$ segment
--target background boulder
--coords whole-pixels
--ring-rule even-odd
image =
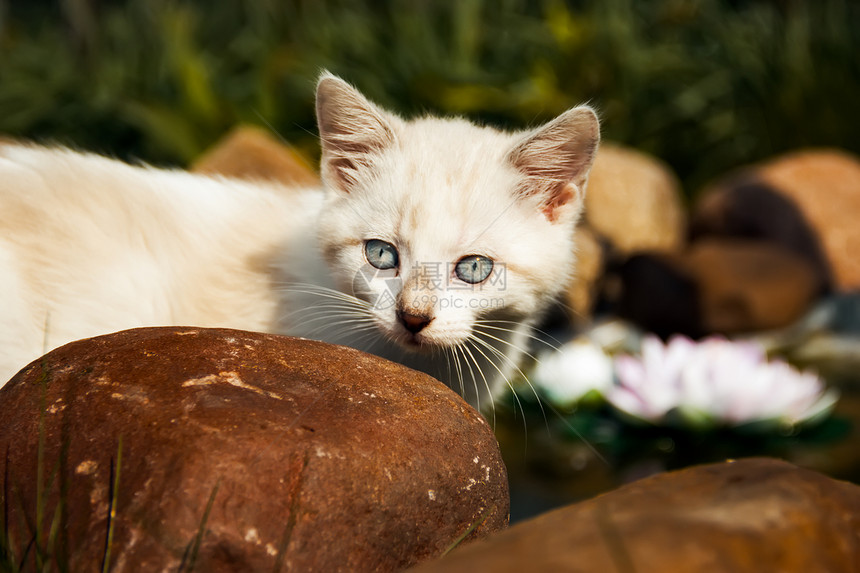
[[[275,181],[287,185],[310,186],[318,186],[320,181],[315,169],[311,167],[307,160],[286,142],[276,140],[270,133],[260,128],[251,126],[238,126],[217,142],[195,161],[191,167],[191,171],[204,174],[221,175],[243,179]]]
[[[714,333],[731,335],[784,327],[801,318],[822,294],[825,280],[808,259],[775,243],[735,238],[703,238],[677,254],[640,254],[630,258],[619,268],[620,291],[618,313],[664,338],[677,332],[696,337]]]
[[[785,155],[758,166],[750,167],[717,182],[702,193],[693,210],[691,232],[694,240],[702,236],[716,235],[758,239],[778,244],[808,259],[825,278],[828,285],[839,290],[860,289],[860,227],[855,220],[860,204],[860,160],[847,152],[832,150],[807,150]]]
[[[686,216],[681,196],[680,184],[671,169],[657,158],[621,145],[603,142],[600,146],[590,176],[586,195],[584,216],[576,235],[577,257],[576,274],[565,299],[572,321],[577,324],[586,323],[590,319],[602,287],[601,280],[607,267],[636,253],[675,253],[683,247],[686,233]]]
[[[658,159],[636,150],[615,144],[603,142],[600,146],[589,179],[585,202],[585,222],[597,235],[607,241],[614,251],[625,254],[644,251],[675,252],[683,246],[686,230],[686,216],[681,197],[680,184],[671,169]]]

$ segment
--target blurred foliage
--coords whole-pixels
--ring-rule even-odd
[[[800,146],[839,146],[860,154],[860,4],[851,0],[345,0],[223,0],[219,2],[166,0],[32,0],[9,3],[0,0],[0,133],[46,141],[57,141],[116,155],[184,165],[232,126],[241,122],[265,125],[313,156],[317,146],[313,116],[313,87],[320,69],[327,68],[355,84],[374,101],[405,114],[432,112],[463,114],[498,126],[517,127],[546,120],[573,105],[587,100],[601,110],[605,136],[655,154],[673,165],[690,191],[728,169]]]

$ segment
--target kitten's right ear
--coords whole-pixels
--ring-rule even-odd
[[[356,183],[360,171],[370,166],[373,154],[380,152],[395,141],[392,119],[382,110],[370,102],[359,92],[347,83],[325,71],[318,82],[316,94],[316,111],[322,149],[321,171],[324,180],[344,192],[350,192]]]
[[[581,208],[589,171],[593,163],[600,139],[599,121],[594,110],[587,106],[579,106],[569,110],[550,122],[528,134],[509,154],[509,161],[525,175],[526,179],[520,193],[539,197],[542,203],[542,211],[552,223],[565,214],[577,214]]]

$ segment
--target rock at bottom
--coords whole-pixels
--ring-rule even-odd
[[[695,572],[758,573],[762,571],[778,571],[782,573],[855,572],[860,562],[860,488],[784,462],[766,459],[752,459],[691,468],[641,480],[599,497],[551,512],[515,526],[486,540],[458,550],[441,560],[415,568],[416,573],[500,572],[603,572],[610,571],[646,573]]]
[[[218,571],[397,571],[441,553],[464,535],[482,537],[507,525],[508,483],[495,438],[484,420],[453,392],[428,376],[354,350],[306,340],[222,329],[145,328],[79,341],[57,349],[27,367],[0,390],[0,475],[14,557],[29,565],[43,559],[73,571],[98,570],[108,555],[112,572],[177,570]],[[40,423],[45,440],[39,465]],[[113,529],[110,551],[106,551],[108,532]]]

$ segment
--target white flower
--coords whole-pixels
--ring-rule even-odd
[[[543,355],[532,376],[532,381],[543,389],[553,403],[564,406],[573,404],[593,390],[603,395],[613,386],[613,366],[611,358],[605,354],[601,348],[585,339],[577,339],[564,345],[557,351]]]
[[[697,344],[686,337],[673,337],[666,346],[651,335],[643,341],[641,359],[620,355],[616,360],[616,372],[619,383],[607,393],[607,399],[617,408],[636,417],[658,423],[671,411],[676,410],[685,418],[693,420],[706,420],[734,425],[758,421],[775,421],[794,424],[825,414],[835,405],[837,393],[832,390],[826,391],[820,378],[812,373],[800,372],[781,360],[768,361],[763,348],[756,344],[747,342],[731,342],[718,338],[707,339]]]

